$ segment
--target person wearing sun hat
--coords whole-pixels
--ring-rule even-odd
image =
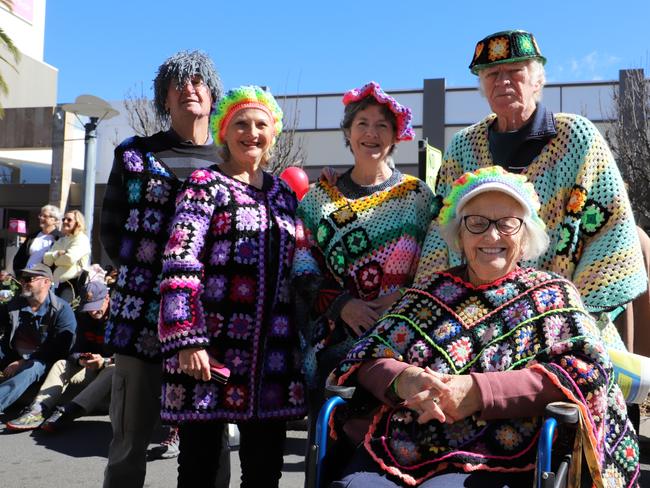
[[[238,424],[240,433],[239,453],[242,469],[241,487],[277,487],[281,476],[287,420],[303,418],[307,410],[299,358],[299,339],[293,317],[290,289],[291,270],[295,246],[297,197],[283,180],[264,171],[282,127],[282,111],[270,92],[257,86],[242,86],[227,92],[217,105],[210,124],[214,141],[220,148],[224,163],[193,171],[180,190],[170,236],[164,251],[159,335],[165,360],[163,368],[162,419],[179,427],[180,444],[178,486],[212,486],[219,471],[220,439],[226,422]],[[210,370],[225,367],[230,372],[226,380]]]
[[[533,34],[518,29],[493,33],[477,42],[469,68],[479,79],[480,87],[493,112],[479,122],[456,133],[447,147],[439,174],[436,192],[439,199],[449,195],[452,183],[464,173],[478,168],[496,165],[526,176],[539,195],[541,206],[539,216],[546,224],[551,244],[545,253],[527,264],[557,273],[574,282],[580,291],[587,309],[605,323],[610,323],[630,301],[647,289],[647,281],[640,245],[630,204],[623,181],[610,148],[594,124],[580,115],[550,112],[541,101],[545,77],[544,66],[547,62]],[[434,272],[461,263],[461,255],[448,247],[440,235],[437,221],[432,221],[416,278],[417,283],[425,283]]]
[[[431,206],[434,196],[425,183],[394,168],[392,157],[398,143],[414,139],[411,110],[387,94],[376,82],[372,81],[359,88],[348,91],[343,97],[344,113],[341,125],[345,144],[354,155],[354,165],[332,184],[322,177],[300,203],[298,212],[301,222],[298,234],[298,248],[294,262],[295,287],[298,301],[303,304],[303,332],[306,345],[304,366],[311,396],[310,417],[313,422],[323,399],[323,390],[326,377],[362,333],[370,328],[388,306],[399,297],[401,287],[411,285],[427,226],[432,217]]]
[[[625,412],[623,395],[617,383],[610,380],[615,372],[592,316],[585,309],[574,285],[557,274],[519,265],[544,253],[549,241],[539,214],[542,207],[534,188],[524,175],[512,174],[495,165],[465,173],[453,182],[437,219],[447,246],[463,252],[463,264],[433,274],[426,285],[410,287],[379,321],[371,333],[361,337],[332,375],[333,385],[357,387],[347,412],[339,413],[335,428],[354,445],[342,473],[330,488],[401,487],[534,486],[536,449],[547,404],[558,401],[572,403],[579,413],[584,441],[578,454],[586,459],[578,473],[583,485],[622,487],[637,486],[639,448],[634,430]]]

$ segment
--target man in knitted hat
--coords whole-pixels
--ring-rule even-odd
[[[479,78],[481,92],[486,98],[493,112],[481,121],[455,134],[447,148],[438,179],[437,193],[439,198],[447,197],[453,182],[465,172],[497,164],[511,172],[523,174],[533,183],[541,201],[540,217],[547,225],[551,245],[545,253],[527,264],[557,273],[574,282],[580,291],[586,308],[605,322],[609,322],[632,300],[647,288],[647,279],[629,199],[614,158],[606,142],[594,124],[582,116],[563,113],[554,114],[541,103],[545,77],[544,66],[546,61],[532,33],[520,30],[495,32],[476,43],[469,69]],[[425,283],[432,272],[462,263],[461,255],[448,249],[438,232],[438,225],[434,219],[429,230],[418,268],[416,283]]]
[[[162,358],[157,329],[159,300],[158,280],[161,269],[161,256],[174,210],[175,198],[181,180],[195,168],[208,166],[220,161],[209,131],[209,117],[222,92],[220,79],[211,59],[205,53],[181,51],[161,63],[154,81],[154,105],[157,114],[170,128],[148,137],[131,137],[122,142],[117,148],[102,207],[101,238],[104,248],[119,272],[112,298],[112,313],[106,328],[106,341],[115,351],[115,370],[110,412],[113,425],[113,439],[110,445],[103,487],[143,487],[146,469],[146,449],[160,411],[161,367]]]
[[[31,268],[20,271],[19,278],[22,288],[20,295],[15,297],[9,302],[0,306],[0,412],[13,403],[33,384],[40,380],[55,361],[66,357],[74,341],[76,326],[74,314],[69,304],[55,295],[51,289],[52,281],[52,270],[44,264],[36,264]]]

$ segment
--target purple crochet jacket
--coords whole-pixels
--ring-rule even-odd
[[[299,342],[291,311],[290,278],[295,245],[295,195],[281,179],[266,174],[262,191],[231,178],[214,167],[193,172],[180,191],[170,239],[164,251],[161,310],[159,329],[162,351],[165,356],[162,397],[162,419],[172,423],[206,420],[243,421],[249,420],[302,418],[306,412],[303,379],[300,371]],[[230,369],[231,375],[227,384],[198,381],[180,371],[177,354],[182,348],[205,347],[211,355]]]

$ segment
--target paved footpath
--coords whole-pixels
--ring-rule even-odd
[[[108,416],[91,416],[77,420],[65,434],[51,435],[39,431],[16,433],[4,430],[4,424],[0,428],[0,486],[8,488],[91,488],[100,487],[111,433]],[[289,432],[285,455],[285,461],[280,488],[303,488],[304,454],[306,433],[302,430],[293,430]],[[175,487],[176,473],[176,459],[152,461],[148,463],[145,487]],[[650,417],[642,420],[641,431],[644,441],[640,459],[643,472],[640,487],[650,487]],[[231,488],[238,488],[240,472],[237,451],[231,453],[232,476]]]
[[[53,435],[38,431],[14,433],[5,429],[4,424],[0,424],[0,488],[95,488],[101,486],[111,434],[110,424],[107,416],[89,416],[77,420],[65,433]],[[285,461],[280,488],[302,488],[304,481],[304,457],[306,438],[306,431],[289,431],[285,454]],[[176,486],[176,459],[152,461],[148,463],[145,487],[167,487],[172,488]],[[238,454],[236,448],[231,452],[231,488],[239,487],[240,472]]]

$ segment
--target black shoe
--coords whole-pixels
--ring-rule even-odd
[[[41,424],[40,429],[41,429],[49,433],[56,433],[69,427],[75,419],[76,417],[72,415],[62,406],[57,406],[51,416],[49,417]]]

